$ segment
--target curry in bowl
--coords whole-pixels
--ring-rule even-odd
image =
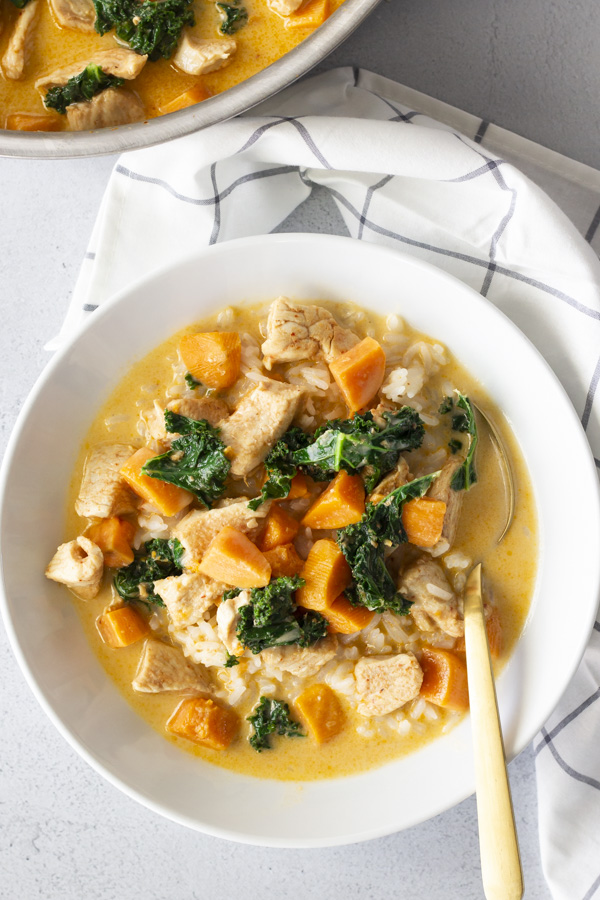
[[[173,337],[136,364],[100,412],[83,447],[73,483],[67,539],[50,562],[46,575],[70,588],[91,643],[108,672],[135,709],[172,742],[216,764],[258,777],[309,780],[364,770],[411,751],[453,727],[468,709],[461,594],[472,562],[482,560],[487,577],[485,605],[490,649],[499,667],[507,659],[522,628],[533,591],[537,552],[537,525],[529,477],[514,438],[476,380],[457,363],[441,343],[414,331],[395,314],[384,319],[350,304],[300,304],[282,297],[265,306],[228,308]],[[490,436],[478,426],[473,403],[487,408],[499,425],[516,474],[517,492],[514,525],[498,545],[505,503],[502,474]]]
[[[37,131],[84,131],[141,121],[194,105],[245,80],[280,58],[311,33],[341,4],[342,0],[228,0],[224,2],[203,2],[199,0],[0,0],[0,126],[10,130]]]

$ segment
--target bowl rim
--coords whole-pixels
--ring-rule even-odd
[[[417,270],[426,270],[438,279],[441,287],[446,283],[457,285],[486,305],[488,312],[509,326],[521,341],[525,341],[566,401],[581,448],[580,465],[587,469],[592,490],[588,499],[593,508],[595,530],[600,535],[600,489],[593,455],[577,414],[562,384],[548,363],[532,342],[508,316],[462,281],[431,264],[388,246],[360,241],[344,236],[309,233],[282,233],[241,238],[206,247],[160,268],[145,276],[105,301],[61,347],[40,374],[21,409],[9,439],[0,471],[0,551],[4,542],[4,534],[6,489],[13,460],[31,409],[53,373],[78,343],[132,293],[143,290],[155,280],[166,277],[179,267],[195,263],[209,255],[235,253],[237,246],[277,245],[291,242],[309,245],[315,241],[327,244],[361,245],[359,252],[397,257]],[[4,581],[4,559],[0,552],[0,610],[11,648],[28,684],[43,710],[69,744],[99,774],[130,797],[155,812],[177,823],[209,835],[251,845],[286,848],[319,848],[344,845],[383,837],[426,820],[452,807],[472,794],[472,789],[453,795],[452,801],[442,800],[428,807],[421,817],[413,816],[409,825],[397,827],[389,826],[333,837],[308,839],[254,835],[201,822],[183,813],[179,813],[155,800],[143,791],[134,788],[116,774],[106,762],[102,762],[65,724],[44,694],[22,650],[10,611]],[[584,626],[580,628],[579,650],[563,673],[561,690],[545,708],[539,710],[534,728],[530,726],[528,738],[508,750],[507,759],[512,760],[528,745],[560,701],[583,657],[596,617],[596,607],[591,606]],[[600,593],[600,557],[596,563],[594,584],[589,589],[597,598]],[[344,780],[365,778],[375,769],[343,777]],[[520,640],[520,636],[504,671],[513,659]]]
[[[84,132],[33,132],[29,133],[0,129],[0,156],[11,158],[60,159],[107,155],[153,146],[176,139],[237,116],[268,99],[303,76],[319,63],[352,33],[382,0],[344,0],[341,6],[316,30],[288,52],[265,68],[231,88],[194,106],[133,124]]]

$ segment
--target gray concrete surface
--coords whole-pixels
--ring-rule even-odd
[[[238,846],[190,832],[145,810],[103,781],[70,749],[42,713],[19,672],[4,636],[0,631],[0,898],[26,900],[153,900],[195,898],[205,900],[310,898],[445,900],[481,898],[475,804],[473,798],[429,822],[398,835],[353,847],[319,851],[279,851]],[[592,0],[385,0],[376,12],[323,66],[353,64],[375,70],[592,165],[600,166],[600,127],[596,104],[600,89],[600,58],[596,44],[600,21],[600,7]],[[21,404],[48,359],[43,347],[62,321],[113,158],[64,162],[0,161],[1,196],[0,239],[1,366],[0,447],[4,447]],[[534,770],[531,752],[527,749],[510,767],[529,900],[549,898],[540,867]],[[291,230],[336,231],[340,221],[318,195],[282,227]]]

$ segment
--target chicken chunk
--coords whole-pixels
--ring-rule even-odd
[[[287,645],[269,648],[262,651],[260,655],[264,665],[270,669],[287,672],[297,677],[310,677],[316,675],[319,670],[337,654],[337,639],[335,635],[329,635],[308,648],[301,648],[296,645]]]
[[[118,516],[132,512],[136,508],[134,495],[120,474],[120,469],[136,450],[132,446],[123,444],[104,444],[94,448],[86,459],[81,486],[75,506],[78,516],[87,517],[108,518],[112,516]]]
[[[23,76],[34,35],[39,9],[39,0],[31,0],[25,8],[19,12],[5,52],[2,61],[2,67],[4,74],[8,79],[17,80]]]
[[[302,6],[303,0],[266,0],[269,8],[280,15],[285,17],[289,16]]]
[[[170,691],[187,692],[209,692],[211,683],[202,668],[189,662],[184,656],[181,649],[158,640],[150,640],[146,641],[132,686],[136,691],[146,693],[154,693]]]
[[[178,576],[172,576],[154,582],[154,591],[164,602],[172,622],[175,626],[180,626],[198,622],[212,605],[220,599],[226,587],[198,573],[184,573]]]
[[[84,536],[79,536],[74,540],[60,545],[45,572],[47,578],[65,585],[74,593],[83,600],[93,599],[99,591],[103,573],[104,563],[102,552],[97,545]]]
[[[224,505],[207,510],[192,510],[173,528],[173,536],[181,542],[185,551],[184,564],[189,567],[200,563],[209,544],[224,527],[229,526],[247,535],[252,540],[257,536],[270,509],[270,500],[263,504],[256,511],[250,510],[246,499],[223,503]]]
[[[112,127],[142,121],[145,116],[145,108],[140,98],[129,90],[109,88],[94,96],[91,100],[73,104],[67,107],[66,117],[70,130],[75,131],[88,131],[108,127]]]
[[[147,56],[138,54],[131,50],[115,46],[109,50],[97,50],[88,58],[54,71],[36,80],[35,88],[43,94],[50,88],[54,86],[61,86],[67,83],[70,78],[81,73],[89,64],[96,64],[107,74],[128,80],[132,80],[138,76],[146,63]]]
[[[235,38],[207,39],[201,39],[186,29],[183,34],[172,60],[177,68],[189,75],[199,75],[215,71],[228,65],[237,49],[237,44]]]
[[[423,672],[415,656],[411,653],[402,653],[394,655],[363,657],[355,666],[356,687],[359,700],[356,710],[365,717],[385,715],[397,709],[418,696],[423,679]]]
[[[451,482],[454,475],[463,462],[463,458],[459,455],[450,458],[444,465],[439,476],[434,481],[428,492],[427,496],[433,499],[443,501],[446,505],[442,534],[442,539],[446,540],[451,547],[454,542],[463,500],[464,491],[454,491],[451,487]]]
[[[204,419],[213,427],[226,418],[229,412],[227,405],[224,401],[210,398],[184,398],[171,401],[167,404],[166,409],[197,421]],[[179,436],[175,433],[166,432],[163,406],[156,400],[153,409],[145,415],[146,425],[151,438],[156,441],[163,444],[169,444]]]
[[[322,357],[329,363],[358,343],[359,339],[353,332],[340,326],[332,315],[325,309],[314,305],[306,306],[293,303],[283,296],[272,302],[269,312],[267,324],[267,338],[261,347],[266,368],[270,369],[274,363],[292,361]]]
[[[269,451],[288,428],[295,414],[302,396],[302,390],[290,385],[273,381],[261,383],[243,396],[237,408],[229,418],[220,423],[220,438],[231,450],[231,474],[235,476],[245,476],[264,460]]]
[[[250,604],[250,593],[247,589],[234,597],[222,601],[218,606],[216,615],[217,629],[220,638],[230,654],[237,656],[241,655],[244,651],[244,646],[239,640],[236,635],[237,626],[239,621],[239,609],[243,606]]]
[[[93,0],[50,0],[50,6],[53,14],[59,25],[62,27],[89,33],[94,33],[96,16]]]
[[[401,456],[396,467],[396,468],[383,478],[370,494],[367,499],[370,503],[377,504],[386,497],[394,490],[408,483],[412,478],[407,461]]]
[[[425,632],[439,630],[453,637],[461,637],[464,633],[464,623],[462,603],[455,595],[440,565],[432,559],[423,558],[408,567],[402,575],[399,584],[399,591],[413,602],[410,613],[418,628]]]

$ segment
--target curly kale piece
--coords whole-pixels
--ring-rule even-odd
[[[118,570],[114,578],[114,586],[120,597],[128,603],[133,602],[139,602],[145,605],[150,609],[154,606],[164,606],[164,602],[154,591],[153,582],[170,576],[182,574],[181,562],[184,551],[183,547],[177,539],[154,539],[147,542],[136,552],[134,561],[129,565]]]
[[[418,413],[409,406],[395,411],[387,411],[382,414],[383,425],[376,422],[372,413],[368,412],[350,419],[333,420],[317,429],[312,438],[297,428],[291,430],[277,443],[265,461],[267,477],[260,496],[249,503],[254,510],[265,500],[274,497],[285,497],[289,492],[292,478],[299,470],[317,480],[330,480],[342,469],[353,475],[363,470],[367,492],[371,491],[382,478],[395,467],[402,452],[416,449],[421,445],[424,435],[424,425]]]
[[[253,728],[253,732],[249,738],[250,745],[259,753],[264,749],[271,749],[270,735],[275,733],[282,736],[293,737],[304,737],[300,724],[291,718],[288,703],[270,698],[261,695],[259,702],[251,716],[247,717]]]
[[[269,647],[296,644],[303,648],[310,646],[326,635],[328,622],[320,613],[298,608],[292,598],[292,593],[305,583],[303,579],[296,576],[276,578],[264,588],[253,588],[250,593],[250,603],[239,608],[239,620],[236,632],[237,639],[255,655]]]
[[[24,9],[30,0],[11,0],[12,3],[16,8],[20,9]]]
[[[190,372],[186,372],[184,377],[186,384],[191,391],[200,386],[201,386],[201,382],[193,376]]]
[[[307,446],[313,438],[298,427],[293,427],[284,434],[274,446],[265,459],[265,466],[267,477],[262,487],[261,494],[249,502],[249,509],[256,510],[265,500],[284,498],[289,494],[292,480],[299,470],[291,460],[294,451]]]
[[[166,431],[181,435],[173,441],[170,451],[148,460],[142,468],[143,474],[159,479],[190,491],[207,509],[223,493],[231,465],[225,454],[225,444],[219,439],[219,429],[214,428],[205,420],[195,420],[165,409],[164,415]]]
[[[373,610],[389,609],[400,615],[406,615],[409,608],[408,601],[397,590],[385,562],[384,553],[407,541],[407,537],[402,520],[403,507],[409,500],[422,497],[430,487],[438,472],[414,480],[398,488],[377,504],[368,504],[365,513],[359,522],[338,531],[337,541],[352,571],[354,582],[345,592],[352,605],[361,605]]]
[[[91,100],[94,96],[110,87],[118,87],[124,83],[124,79],[113,76],[104,72],[101,67],[95,64],[90,64],[79,74],[70,78],[64,85],[51,87],[47,92],[43,101],[46,108],[54,109],[61,114],[65,114],[68,106],[79,102]]]
[[[239,664],[239,660],[236,656],[231,654],[227,651],[226,661],[223,667],[229,668],[233,667]]]
[[[245,25],[248,19],[248,14],[245,7],[235,4],[228,4],[217,1],[216,6],[222,17],[222,22],[220,26],[220,30],[222,34],[232,35]]]
[[[456,403],[459,412],[453,416],[452,423],[453,430],[469,435],[469,448],[465,460],[454,474],[451,483],[451,488],[455,491],[468,490],[478,481],[475,466],[475,454],[478,442],[478,435],[474,408],[469,398],[458,392]]]
[[[175,50],[183,29],[187,25],[191,26],[196,24],[192,6],[192,0],[143,0],[139,3],[134,0],[94,0],[96,15],[95,30],[102,35],[114,28],[118,38],[140,55],[147,55],[151,62],[162,58],[169,59]]]
[[[445,396],[438,409],[438,413],[442,415],[446,414],[452,410],[454,403],[452,396]]]

